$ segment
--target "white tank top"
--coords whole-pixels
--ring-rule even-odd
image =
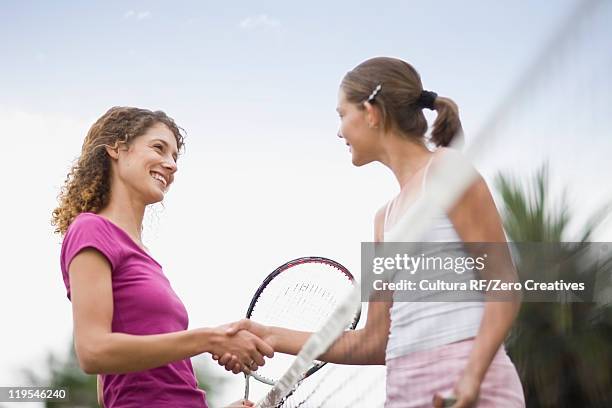
[[[481,322],[484,306],[483,302],[416,302],[394,301],[390,310],[391,326],[386,351],[386,360],[409,354],[416,351],[423,350],[475,337],[477,333]],[[452,223],[444,211],[440,210],[435,216],[430,226],[418,242],[462,242]],[[397,221],[392,228],[387,229],[386,225],[391,202],[387,204],[384,222],[384,242],[400,242],[405,241],[406,232],[409,226],[402,222],[410,211],[406,211]],[[427,175],[433,156],[426,165],[424,172],[420,195],[416,200],[421,200],[426,184]],[[466,280],[475,278],[473,271],[466,271],[461,277]]]

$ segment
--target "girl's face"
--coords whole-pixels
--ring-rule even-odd
[[[346,101],[345,94],[341,87],[338,96],[338,105],[336,109],[340,117],[340,125],[338,137],[344,139],[352,155],[352,163],[356,166],[361,166],[376,160],[377,142],[377,129],[370,126],[369,118],[371,119],[367,109],[360,109],[356,104]]]
[[[115,169],[117,177],[124,186],[131,192],[130,196],[139,198],[146,205],[162,201],[166,192],[174,180],[174,174],[177,170],[176,162],[178,153],[176,140],[174,135],[167,126],[161,123],[157,123],[150,128],[142,135],[135,138],[127,149],[118,149]]]

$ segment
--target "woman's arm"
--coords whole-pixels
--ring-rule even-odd
[[[246,365],[253,361],[260,365],[264,364],[263,355],[270,357],[274,354],[271,347],[251,333],[243,332],[235,336],[227,336],[225,327],[213,328],[202,328],[155,335],[133,335],[111,332],[111,327],[113,312],[113,298],[110,266],[106,258],[95,249],[85,249],[74,258],[69,269],[74,326],[75,349],[81,367],[87,374],[110,373],[124,373],[150,369],[206,352],[216,354],[229,352],[237,356],[240,363]]]
[[[489,272],[507,279],[516,278],[516,272],[513,267],[502,226],[502,222],[485,181],[480,176],[463,195],[449,213],[450,219],[463,242],[493,243],[486,247],[494,253],[496,261]],[[459,384],[480,384],[484,377],[493,358],[505,339],[512,325],[520,307],[520,294],[514,293],[502,301],[485,301],[483,317],[470,356]]]

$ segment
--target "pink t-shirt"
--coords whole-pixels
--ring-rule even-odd
[[[174,332],[188,329],[188,316],[184,305],[173,290],[160,265],[133,241],[126,232],[105,218],[92,213],[81,213],[71,224],[63,240],[61,254],[61,269],[69,300],[71,293],[68,271],[71,262],[78,253],[86,248],[92,248],[97,250],[108,259],[112,270],[113,309],[112,331],[136,335],[148,335]],[[145,371],[123,374],[102,375],[104,405],[108,408],[149,407],[207,407],[204,391],[197,388],[197,382],[190,359],[183,360]]]

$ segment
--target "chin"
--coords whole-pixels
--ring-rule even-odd
[[[365,160],[365,159],[353,156],[352,159],[352,164],[357,167],[360,167],[370,163],[373,160]]]
[[[146,204],[145,205],[147,206],[159,203],[163,201],[163,196],[162,198],[158,198],[147,200]]]
[[[149,195],[148,199],[146,200],[147,204],[145,205],[149,205],[158,203],[164,200],[165,194],[159,191],[157,191]]]

